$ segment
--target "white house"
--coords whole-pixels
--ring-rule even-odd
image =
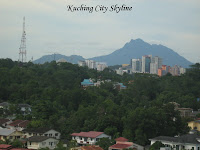
[[[51,137],[41,136],[33,136],[27,139],[27,148],[30,149],[36,149],[47,148],[52,149],[56,148],[56,144],[57,145],[59,141],[56,139]]]
[[[32,136],[41,136],[52,137],[56,139],[60,139],[61,132],[60,134],[60,132],[53,130],[55,129],[43,128],[30,128],[32,129],[27,129],[23,130],[24,136],[24,138],[28,138]]]
[[[18,107],[23,115],[27,115],[31,113],[32,110],[30,105],[26,104],[18,104]]]
[[[196,134],[187,134],[185,135],[184,135],[177,137],[162,136],[156,137],[152,139],[150,139],[151,143],[151,145],[157,141],[158,141],[162,142],[165,146],[171,148],[169,149],[178,150],[184,149],[187,150],[200,150],[200,136]]]
[[[72,140],[76,140],[79,145],[84,145],[88,144],[93,145],[97,142],[98,142],[100,138],[107,138],[111,139],[111,136],[107,135],[103,132],[90,131],[88,132],[72,133],[71,136],[72,136]]]

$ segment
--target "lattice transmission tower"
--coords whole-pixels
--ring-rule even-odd
[[[26,52],[27,54],[26,49],[26,39],[25,24],[25,16],[23,19],[23,30],[21,40],[21,42],[19,50],[19,61],[24,62],[26,62]]]

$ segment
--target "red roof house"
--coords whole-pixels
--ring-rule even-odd
[[[12,145],[2,144],[0,144],[0,149],[5,150],[10,150],[12,147]]]

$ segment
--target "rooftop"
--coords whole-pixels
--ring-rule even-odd
[[[26,104],[18,104],[18,107],[32,107],[30,105]]]
[[[84,150],[103,150],[101,147],[94,145],[90,146],[82,146],[81,149]]]
[[[15,130],[3,128],[1,129],[0,127],[0,135],[5,136],[7,136],[13,133],[14,131],[15,133]]]
[[[200,136],[196,134],[185,134],[187,135],[183,135],[179,137],[175,137],[163,136],[156,137],[152,139],[149,140],[153,140],[166,141],[172,142],[185,143],[196,144],[200,144],[200,142],[197,141],[197,139],[200,139]]]
[[[0,102],[0,106],[7,106],[11,105],[7,102],[2,102],[1,104]]]
[[[120,138],[115,139],[115,141],[119,141],[126,142],[129,140],[123,137],[118,137]]]
[[[81,85],[93,85],[95,84],[88,79],[84,79],[82,83],[81,81]]]
[[[11,120],[7,119],[2,118],[1,120],[0,118],[0,125],[4,124],[5,123],[10,121]]]
[[[90,131],[88,132],[84,132],[76,133],[72,133],[71,136],[75,136],[84,137],[88,137],[93,138],[97,137],[105,132]]]
[[[16,120],[9,124],[11,126],[17,127],[15,126],[20,127],[25,127],[31,122],[27,120]]]
[[[12,145],[2,144],[0,144],[0,149],[6,149],[12,147]]]
[[[124,149],[128,148],[132,146],[132,144],[115,144],[111,146],[110,147],[110,148],[117,149]]]
[[[46,140],[50,138],[51,138],[53,137],[41,136],[31,136],[33,137],[29,137],[27,140],[27,141],[32,142],[41,142]]]
[[[29,129],[24,129],[23,132],[34,133],[41,133],[42,134],[50,130],[53,130],[49,128],[31,128]]]

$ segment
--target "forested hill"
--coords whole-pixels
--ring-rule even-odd
[[[197,97],[200,97],[200,64],[196,64],[189,69],[187,73],[179,77],[174,77],[169,74],[160,78],[156,75],[142,74],[137,74],[134,76],[126,74],[122,76],[117,75],[111,69],[106,69],[102,72],[99,72],[68,63],[55,64],[57,62],[46,63],[42,65],[28,63],[24,64],[20,64],[9,59],[0,59],[0,102],[8,102],[13,104],[22,103],[26,103],[31,105],[33,110],[31,115],[23,116],[17,114],[17,119],[27,119],[32,121],[29,127],[52,127],[62,133],[62,138],[66,138],[70,139],[70,134],[74,132],[87,131],[101,131],[112,136],[114,138],[123,136],[139,144],[144,145],[149,143],[148,139],[157,136],[163,135],[168,136],[172,136],[188,132],[188,128],[186,122],[180,116],[178,112],[174,110],[174,106],[167,102],[177,102],[183,107],[190,107],[196,110],[200,108],[200,102],[197,102]],[[113,86],[112,82],[103,84],[99,87],[90,87],[85,90],[80,87],[80,83],[84,78],[102,79],[100,80],[110,79],[113,81],[122,82],[129,87],[125,90],[117,91]],[[12,108],[7,114],[17,113]],[[0,117],[6,117],[2,112]]]

